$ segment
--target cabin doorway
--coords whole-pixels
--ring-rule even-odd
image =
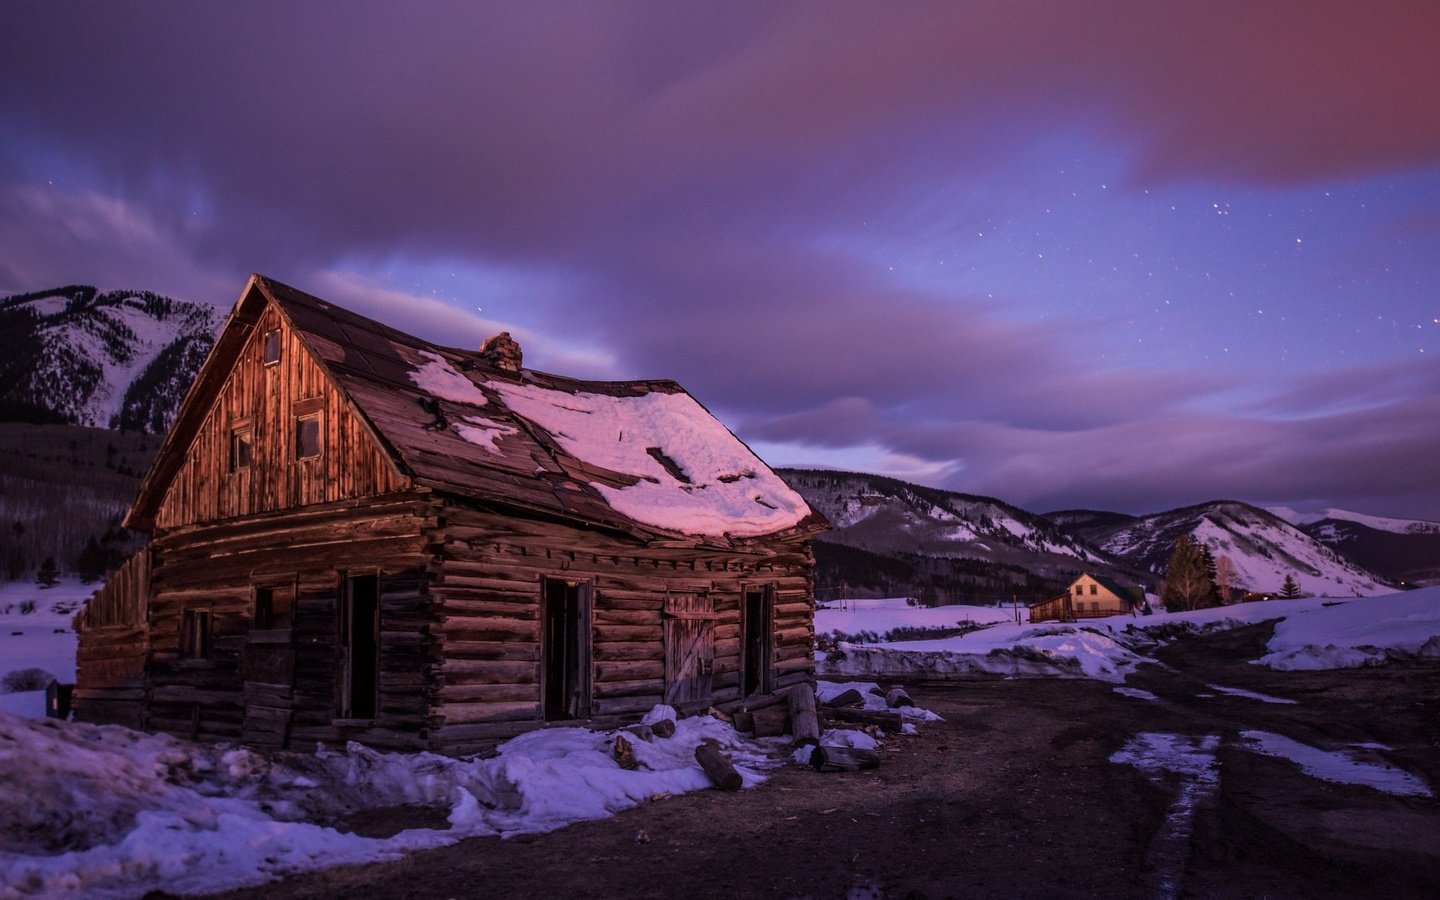
[[[753,586],[744,588],[742,613],[743,657],[743,696],[771,692],[772,648],[771,635],[773,628],[773,594],[768,586]]]
[[[340,619],[341,670],[339,705],[339,717],[345,719],[374,719],[377,710],[379,651],[379,574],[345,576]]]
[[[546,578],[543,584],[543,618],[542,677],[545,721],[589,718],[590,713],[590,607],[588,586],[580,582]]]
[[[711,702],[713,687],[715,616],[712,599],[707,593],[669,594],[665,600],[662,617],[664,628],[666,685],[664,699],[667,704],[679,706]]]
[[[294,672],[296,663],[293,636],[296,585],[293,579],[254,586],[252,590],[252,617],[241,659],[241,674],[243,682],[244,712],[241,737],[245,743],[283,748],[287,746],[293,703]]]

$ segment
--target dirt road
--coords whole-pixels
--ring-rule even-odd
[[[907,685],[913,697],[946,718],[888,746],[880,771],[825,775],[787,766],[758,789],[732,794],[705,792],[664,800],[605,820],[511,841],[476,839],[393,863],[315,873],[232,897],[735,897],[1440,897],[1440,800],[1390,795],[1370,787],[1332,783],[1304,774],[1293,762],[1244,750],[1243,731],[1276,733],[1312,746],[1372,745],[1356,753],[1403,768],[1440,792],[1440,667],[1432,665],[1315,673],[1278,673],[1248,665],[1269,633],[1267,625],[1173,644],[1128,682],[1159,699],[1124,696],[1105,683],[1076,680],[981,680]],[[1141,732],[1209,742],[1218,774],[1211,783],[1109,761]],[[1297,702],[1283,705],[1217,690],[1240,689]]]

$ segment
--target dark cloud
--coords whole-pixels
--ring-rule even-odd
[[[1266,188],[1435,167],[1440,155],[1440,7],[1432,3],[1081,2],[676,4],[658,2],[485,4],[281,3],[22,4],[9,9],[0,72],[0,280],[17,288],[84,279],[232,299],[244,274],[259,269],[432,337],[469,343],[502,320],[360,283],[343,273],[457,261],[563,275],[575,289],[518,296],[503,312],[529,323],[537,357],[585,374],[675,376],[755,438],[830,448],[871,442],[930,461],[959,460],[951,484],[1024,502],[1139,507],[1224,494],[1303,499],[1325,484],[1350,497],[1409,503],[1395,472],[1363,491],[1354,473],[1411,459],[1415,429],[1405,414],[1434,383],[1433,367],[1334,373],[1266,391],[1239,415],[1213,412],[1247,385],[1241,370],[1205,368],[1191,355],[1141,369],[1093,352],[1115,342],[1115,317],[1064,294],[1046,301],[1076,311],[1062,322],[1016,308],[1023,300],[904,282],[842,237],[864,234],[869,247],[903,247],[931,226],[916,209],[942,209],[956,234],[991,217],[974,194],[943,195],[945,185],[984,186],[1000,198],[1025,192],[1016,159],[1055,135],[1103,135],[1109,152],[1126,160],[1130,189],[1208,181]],[[1380,430],[1371,443],[1320,422]]]

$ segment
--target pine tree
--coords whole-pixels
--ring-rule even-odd
[[[36,579],[38,584],[43,587],[53,587],[58,580],[58,568],[52,555],[45,559],[37,573]]]
[[[1281,590],[1281,597],[1287,599],[1295,599],[1301,596],[1299,585],[1291,573],[1287,573],[1283,582]]]
[[[1181,535],[1176,541],[1166,572],[1163,601],[1167,610],[1180,611],[1202,608],[1211,604],[1216,595],[1216,589],[1213,581],[1207,572],[1202,548],[1187,535]]]
[[[107,566],[107,553],[93,534],[92,534],[76,560],[76,569],[81,578],[82,582],[88,584],[104,576]]]

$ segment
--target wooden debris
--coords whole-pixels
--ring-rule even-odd
[[[810,760],[812,767],[819,771],[851,771],[879,768],[879,757],[877,752],[873,750],[847,747],[832,747],[818,745],[813,748]]]
[[[647,742],[653,741],[654,735],[652,727],[644,724],[635,724],[637,725],[626,726],[623,731]]]
[[[707,715],[727,724],[732,724],[734,720],[732,716],[712,706],[707,711]]]
[[[637,768],[638,762],[634,754],[633,745],[623,736],[617,735],[614,740],[613,755],[616,762],[622,769],[633,770]]]
[[[852,709],[848,708],[839,708],[826,711],[830,719],[845,722],[877,726],[890,733],[900,733],[903,729],[903,718],[900,713],[891,711]]]
[[[902,687],[897,686],[886,693],[886,703],[889,708],[914,707],[913,701]]]
[[[729,791],[739,790],[743,785],[743,778],[720,749],[718,743],[713,741],[705,741],[696,748],[695,756],[711,783],[720,790]]]
[[[737,731],[753,734],[755,725],[753,713],[744,711],[738,711],[733,714],[733,725]]]
[[[654,736],[661,738],[668,738],[674,735],[676,728],[675,720],[666,718],[655,721],[649,727]]]
[[[788,692],[789,700],[788,705],[791,721],[791,729],[795,745],[819,744],[820,730],[816,708],[815,692],[809,684],[801,684],[790,688]]]
[[[753,733],[755,737],[776,737],[788,733],[789,719],[788,706],[766,706],[765,708],[752,712],[753,726]]]
[[[864,697],[858,690],[851,688],[823,702],[823,705],[829,707],[863,707],[864,703]]]

